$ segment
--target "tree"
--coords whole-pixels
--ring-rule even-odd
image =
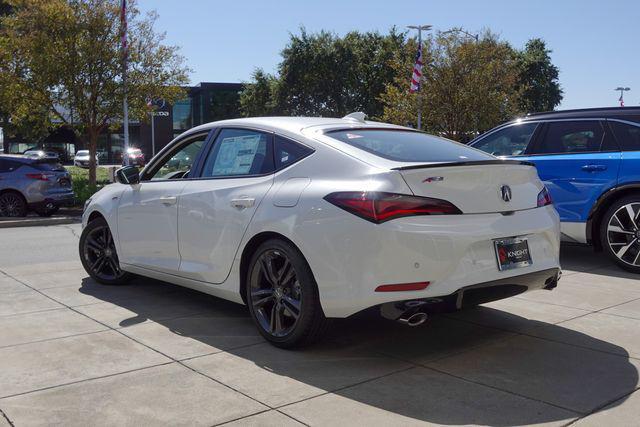
[[[563,97],[563,92],[558,81],[559,75],[559,71],[557,67],[552,64],[550,56],[551,50],[547,48],[543,40],[536,38],[528,41],[524,50],[518,52],[517,59],[519,71],[519,77],[517,87],[521,93],[520,104],[520,109],[524,112],[533,112],[550,111],[560,104]]]
[[[342,37],[326,31],[310,34],[302,28],[299,35],[291,34],[289,42],[282,52],[282,60],[279,65],[277,76],[268,75],[261,70],[257,70],[243,95],[242,108],[244,115],[284,114],[289,115],[340,116],[356,111],[363,111],[372,117],[381,117],[383,108],[378,96],[384,89],[386,83],[392,80],[395,74],[389,63],[395,53],[403,44],[405,35],[393,29],[385,35],[375,32],[351,32]]]
[[[505,42],[487,31],[477,42],[456,33],[446,35],[442,33],[424,40],[423,55],[425,59],[422,87],[418,94],[409,94],[409,81],[417,47],[416,39],[409,39],[393,61],[396,78],[386,85],[386,89],[380,97],[384,105],[384,120],[399,124],[416,126],[416,121],[419,97],[422,97],[423,115],[426,130],[455,140],[466,141],[475,134],[489,129],[517,113],[519,96],[515,87],[518,75],[513,49]]]
[[[252,82],[245,85],[245,89],[241,92],[240,99],[240,106],[242,113],[245,117],[254,117],[275,115],[282,114],[277,106],[278,88],[279,81],[276,77],[270,74],[266,73],[261,69],[256,69],[252,74]]]
[[[45,129],[62,125],[70,126],[87,139],[90,153],[89,184],[95,186],[96,172],[95,158],[98,135],[108,127],[120,127],[124,94],[122,82],[122,56],[120,43],[119,0],[7,0],[14,12],[0,20],[0,101],[9,107],[12,123],[33,123],[34,128]],[[162,98],[170,103],[185,96],[180,86],[186,84],[188,70],[176,47],[163,45],[164,34],[154,32],[155,13],[141,17],[134,1],[130,1],[128,11],[129,66],[127,80],[127,95],[132,119],[145,120],[148,111],[145,100],[149,98]]]

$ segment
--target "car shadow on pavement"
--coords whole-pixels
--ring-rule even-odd
[[[619,346],[555,324],[531,320],[506,311],[485,307],[473,309],[461,317],[440,314],[419,327],[411,328],[380,318],[376,310],[367,310],[348,319],[335,320],[323,343],[294,352],[268,346],[258,334],[245,307],[191,290],[137,277],[130,285],[105,287],[85,278],[79,291],[98,300],[92,304],[78,307],[79,311],[120,331],[129,337],[273,408],[278,408],[300,420],[322,424],[343,424],[358,414],[358,424],[393,424],[420,421],[443,424],[519,425],[566,421],[611,405],[620,405],[638,385],[638,363],[631,362],[627,350]]]

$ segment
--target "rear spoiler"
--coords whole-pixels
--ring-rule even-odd
[[[415,169],[421,169],[441,167],[468,166],[479,165],[491,165],[498,164],[502,165],[506,164],[511,165],[518,165],[535,166],[534,163],[529,162],[525,161],[513,160],[482,160],[478,161],[449,162],[434,163],[430,163],[414,165],[403,166],[392,168],[392,170],[397,170],[399,171]]]

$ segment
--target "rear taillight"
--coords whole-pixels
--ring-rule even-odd
[[[27,172],[26,177],[33,179],[44,181],[48,181],[52,178],[56,176],[51,174],[37,173],[28,173]]]
[[[541,207],[553,204],[553,201],[549,192],[547,188],[545,186],[540,192],[537,197],[537,207]]]
[[[383,192],[336,192],[325,196],[325,200],[351,213],[374,223],[380,223],[401,217],[423,215],[440,215],[463,214],[456,206],[447,201],[439,199]]]

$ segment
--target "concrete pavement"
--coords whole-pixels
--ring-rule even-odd
[[[337,321],[323,344],[300,351],[282,351],[267,344],[259,337],[244,307],[161,282],[139,279],[126,286],[102,287],[88,278],[77,258],[78,225],[0,230],[0,425],[218,425],[413,425],[438,424],[525,425],[635,425],[640,409],[639,375],[640,363],[640,280],[610,264],[603,256],[583,247],[563,247],[562,258],[565,275],[556,290],[533,292],[468,311],[435,317],[420,328],[408,328],[379,318],[375,312],[365,312],[351,319]]]

